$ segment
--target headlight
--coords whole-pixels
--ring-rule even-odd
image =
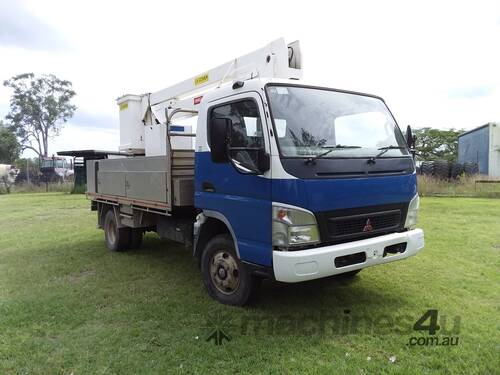
[[[417,193],[410,202],[405,223],[405,228],[410,229],[414,229],[417,223],[417,219],[419,206],[419,197]]]
[[[311,212],[297,208],[293,208],[285,206],[273,205],[272,216],[273,216],[272,229],[272,242],[273,246],[283,248],[318,243],[319,241],[319,234],[315,217]]]

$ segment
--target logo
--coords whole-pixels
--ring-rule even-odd
[[[363,232],[368,232],[373,230],[373,227],[370,220],[371,219],[367,219],[367,220],[363,229]]]
[[[459,345],[459,337],[461,318],[460,316],[455,316],[453,322],[453,330],[446,330],[447,322],[446,315],[440,315],[439,324],[438,323],[438,309],[429,309],[417,320],[413,327],[413,330],[428,332],[428,336],[424,335],[412,336],[408,341],[407,346],[455,346]],[[442,335],[438,335],[440,330]]]
[[[208,73],[204,73],[194,78],[194,85],[197,86],[205,83],[209,81],[209,77]]]
[[[215,329],[206,339],[207,343],[208,342],[213,340],[214,344],[217,345],[222,345],[224,340],[231,341],[231,340],[230,336],[225,333],[222,329]]]
[[[231,318],[220,313],[214,313],[207,317],[204,327],[208,332],[205,339],[206,342],[213,342],[217,346],[223,345],[224,341],[229,342],[233,339],[232,338],[228,331],[234,326]]]

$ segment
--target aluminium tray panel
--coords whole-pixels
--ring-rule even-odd
[[[159,202],[171,205],[168,189],[167,158],[163,156],[145,157],[138,156],[129,158],[108,159],[95,161],[88,161],[87,168],[87,180],[88,192],[145,201]],[[190,150],[174,152],[172,163],[172,191],[173,205],[178,206],[192,206],[194,199],[194,153]],[[94,183],[97,178],[97,184]]]

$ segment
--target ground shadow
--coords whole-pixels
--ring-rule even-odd
[[[327,308],[359,308],[368,310],[376,306],[401,306],[407,303],[404,293],[387,293],[378,286],[362,281],[368,269],[351,278],[344,279],[338,276],[334,276],[322,279],[292,284],[282,283],[269,280],[265,280],[249,304],[249,308],[257,312],[268,313],[280,312],[285,308],[294,311],[309,309],[311,305],[320,305]],[[149,267],[158,267],[166,271],[182,268],[184,274],[183,281],[192,284],[185,287],[191,290],[198,288],[203,288],[201,274],[197,261],[192,257],[192,249],[171,241],[161,239],[149,233],[145,238],[140,249],[130,249],[117,255],[124,257],[137,258]],[[94,240],[85,242],[84,247],[98,248],[104,252],[108,251],[105,247],[104,242]]]

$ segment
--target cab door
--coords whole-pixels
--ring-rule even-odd
[[[247,92],[212,102],[208,105],[206,126],[208,147],[211,148],[211,127],[216,119],[230,119],[230,130],[228,136],[228,161],[215,161],[210,152],[196,152],[195,173],[195,206],[207,211],[226,223],[232,233],[239,257],[244,261],[267,266],[272,266],[271,229],[271,187],[270,170],[257,170],[262,163],[258,159],[269,154],[269,142],[261,96],[256,92]]]

